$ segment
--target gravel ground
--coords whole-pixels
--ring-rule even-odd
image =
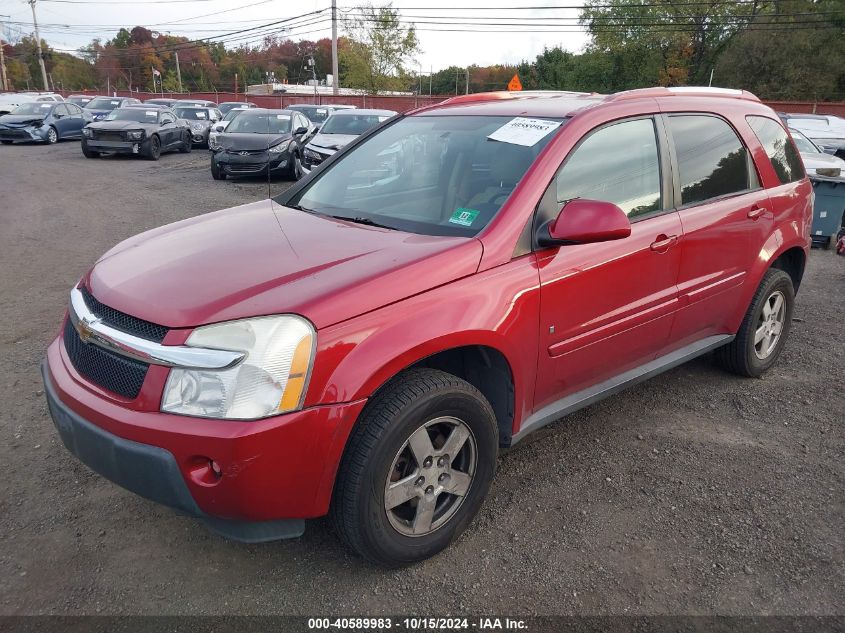
[[[37,366],[62,317],[70,287],[97,257],[115,243],[146,228],[265,197],[266,182],[213,182],[206,151],[166,155],[157,163],[121,158],[83,159],[77,142],[51,146],[0,146],[0,323],[0,382],[5,394],[0,422],[0,588],[0,614],[485,614],[842,614],[845,601],[845,512],[843,474],[845,259],[814,250],[798,299],[792,335],[778,365],[760,381],[722,374],[706,356],[573,415],[535,434],[502,456],[490,497],[467,533],[444,554],[409,569],[388,572],[365,564],[344,551],[325,520],[311,521],[301,539],[262,545],[245,545],[221,540],[194,521],[128,493],[89,471],[64,450],[48,416]]]

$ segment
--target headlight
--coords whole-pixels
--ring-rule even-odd
[[[840,168],[816,168],[815,173],[820,176],[831,177],[836,178],[840,176],[841,170]]]
[[[314,163],[318,163],[323,160],[323,156],[317,152],[307,148],[304,151],[304,156]]]
[[[82,129],[82,135],[88,138],[92,137],[92,130],[86,127],[85,127],[83,128]]]
[[[133,130],[128,132],[127,131],[127,135],[130,140],[141,140],[144,136],[144,130]]]
[[[292,141],[286,141],[288,142],[283,142],[269,148],[269,153],[282,153],[287,151],[291,145]]]
[[[188,338],[185,345],[246,352],[246,358],[233,368],[222,370],[196,370],[172,368],[163,392],[161,411],[194,416],[233,419],[256,419],[296,410],[302,406],[312,363],[316,334],[311,324],[303,318],[295,315],[283,315],[226,322],[197,328]]]

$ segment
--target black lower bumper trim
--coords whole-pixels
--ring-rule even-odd
[[[199,518],[212,530],[230,539],[252,543],[299,537],[304,531],[304,519],[288,519],[258,522],[239,521],[210,517],[200,509],[191,495],[173,454],[162,448],[132,441],[112,434],[84,419],[61,402],[52,383],[46,361],[41,368],[49,411],[65,447],[92,470],[124,488],[141,496]]]

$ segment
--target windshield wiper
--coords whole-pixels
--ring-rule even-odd
[[[392,230],[399,230],[394,227],[379,223],[369,218],[361,216],[353,216],[331,215],[330,217],[346,221],[374,227],[384,228]]]

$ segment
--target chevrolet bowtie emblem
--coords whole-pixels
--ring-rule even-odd
[[[83,319],[79,319],[76,323],[76,329],[80,338],[82,342],[87,343],[93,335],[94,333],[92,326],[99,320],[91,322]]]

